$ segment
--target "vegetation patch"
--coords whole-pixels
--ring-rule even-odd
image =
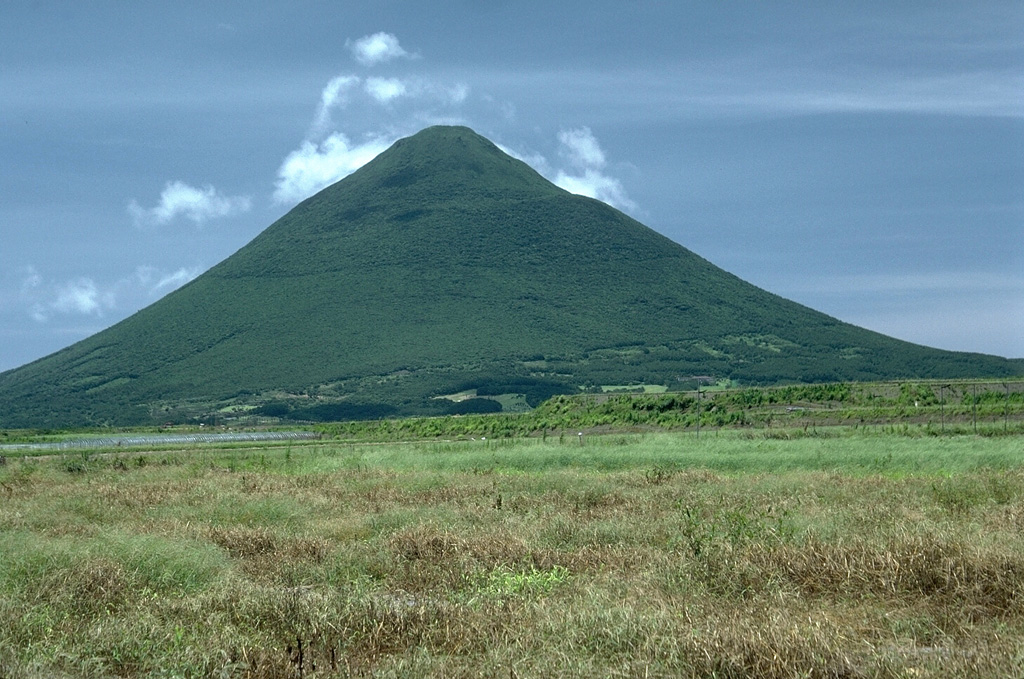
[[[601,385],[601,391],[604,393],[666,393],[667,387],[663,385],[637,384],[639,385]]]
[[[793,438],[683,433],[377,444],[293,443],[286,449],[210,449],[163,453],[144,464],[122,464],[128,457],[94,454],[82,470],[68,474],[61,459],[14,458],[0,467],[0,672],[5,676],[226,676],[249,677],[443,676],[858,677],[1002,677],[1019,675],[1024,625],[1024,480],[1019,436],[926,438],[850,430],[845,436]]]

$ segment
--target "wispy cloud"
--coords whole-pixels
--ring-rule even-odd
[[[74,313],[86,315],[102,315],[102,310],[114,307],[113,293],[100,291],[93,280],[89,278],[80,278],[62,285],[58,290],[57,297],[51,305],[52,310],[62,313]]]
[[[542,154],[534,151],[524,152],[518,149],[497,143],[498,148],[507,154],[529,165],[535,170],[542,175],[547,177],[555,173],[546,157]]]
[[[331,110],[336,107],[343,108],[348,96],[348,92],[359,85],[361,79],[354,75],[342,75],[334,78],[323,88],[320,101],[314,118],[312,134],[318,136],[326,132],[332,124],[331,115]]]
[[[795,294],[814,293],[820,295],[882,294],[888,296],[896,294],[916,294],[920,293],[939,294],[988,293],[995,298],[1024,299],[1024,276],[1008,276],[980,271],[966,271],[951,270],[924,273],[829,275],[806,280],[803,285],[787,285],[787,291]]]
[[[110,296],[101,294],[93,280],[83,277],[57,284],[47,282],[34,266],[29,265],[19,268],[19,298],[33,320],[46,323],[54,314],[70,314],[101,315],[104,308],[112,303]]]
[[[636,208],[636,204],[628,198],[621,184],[618,180],[593,169],[586,169],[582,175],[570,175],[560,171],[554,180],[555,184],[572,193],[597,199],[619,209],[631,210]]]
[[[405,133],[415,131],[417,122],[445,120],[443,113],[463,104],[469,96],[470,88],[466,83],[444,84],[421,78],[365,77],[355,74],[342,74],[333,78],[323,87],[309,132],[299,146],[285,157],[278,170],[272,200],[279,204],[291,204],[300,201],[350,174],[382,152]],[[382,32],[346,44],[358,61],[366,67],[401,57],[415,57],[403,49],[394,35]],[[363,132],[358,134],[338,129],[333,116],[340,110],[346,110],[347,128],[361,127]]]
[[[462,83],[458,83],[445,89],[450,103],[453,104],[461,104],[467,100],[471,90],[468,84]]]
[[[146,293],[150,297],[161,296],[180,287],[199,276],[202,272],[201,267],[182,267],[170,273],[163,272],[155,267],[144,265],[137,267],[133,278]]]
[[[469,108],[471,88],[466,82],[444,83],[428,78],[406,77],[365,77],[355,74],[342,74],[331,79],[323,88],[310,131],[299,147],[287,155],[278,169],[273,199],[277,204],[291,204],[304,199],[350,174],[382,152],[401,136],[416,131],[425,124],[468,122],[457,113]],[[590,127],[562,130],[558,137],[557,157],[561,159],[561,168],[555,167],[541,153],[513,154],[568,191],[597,199],[623,210],[634,210],[638,207],[629,197],[622,183],[608,171],[608,160]],[[400,46],[396,37],[389,33],[378,33],[346,44],[360,63],[369,66],[399,57],[410,56]],[[359,135],[337,129],[331,113],[346,110],[346,128],[363,128]],[[511,116],[507,105],[500,108],[500,120],[507,122]],[[483,94],[478,100],[493,104],[493,97]]]
[[[169,272],[150,266],[138,266],[132,274],[106,283],[98,282],[89,276],[62,281],[45,280],[32,265],[21,269],[20,298],[32,319],[40,323],[45,323],[57,316],[85,316],[102,317],[109,312],[115,312],[121,307],[136,308],[168,293],[197,277],[203,271],[198,267],[185,267]]]
[[[401,80],[394,78],[367,78],[365,85],[365,90],[372,98],[381,103],[387,103],[394,99],[402,96],[407,93],[407,87]]]
[[[836,64],[823,57],[817,61],[790,63],[777,57],[757,55],[716,59],[694,59],[683,62],[640,68],[539,70],[491,71],[486,75],[492,90],[514,93],[518,91],[544,92],[546,105],[571,111],[584,99],[612,103],[593,109],[593,125],[599,119],[620,123],[627,119],[631,124],[721,117],[740,118],[843,114],[925,114],[967,118],[990,117],[1024,118],[1024,77],[1018,68],[967,66],[949,72],[892,68],[855,68],[848,63]]]
[[[43,280],[34,266],[29,265],[22,268],[19,273],[21,274],[20,289],[22,295],[26,295],[43,284]]]
[[[379,32],[345,44],[351,51],[355,59],[364,66],[371,66],[398,58],[412,56],[401,47],[396,36],[386,32]]]
[[[161,195],[159,203],[152,208],[143,208],[135,199],[129,202],[127,210],[137,226],[165,225],[180,217],[184,217],[198,225],[215,218],[220,218],[248,211],[251,207],[251,199],[246,196],[224,196],[211,186],[196,188],[180,181],[173,181],[167,183]]]
[[[29,315],[37,322],[45,322],[55,315],[71,315],[102,316],[105,311],[115,307],[115,297],[112,291],[102,291],[91,278],[83,277],[57,284],[46,284],[35,274],[22,288],[22,299],[28,303]]]
[[[395,140],[383,137],[372,137],[359,144],[352,144],[344,133],[336,132],[319,144],[308,140],[287,156],[278,171],[278,178],[273,197],[275,202],[285,204],[298,202],[350,174],[385,150]]]
[[[563,131],[559,133],[559,141],[561,145],[560,154],[566,157],[576,168],[602,168],[606,163],[605,156],[596,139],[588,127]]]
[[[908,76],[888,74],[876,74],[870,79],[849,76],[830,82],[821,73],[766,74],[761,82],[738,81],[730,88],[712,92],[697,93],[691,100],[692,104],[741,113],[798,114],[838,113],[889,113],[932,114],[966,117],[985,116],[1024,117],[1024,105],[1019,95],[1024,87],[1024,77],[1016,74],[987,72]]]
[[[559,170],[553,179],[554,183],[568,191],[600,200],[620,209],[629,210],[635,209],[636,205],[627,195],[620,181],[605,173],[606,159],[603,151],[590,129],[586,127],[562,131],[559,135],[559,155],[568,160],[572,167],[571,171]]]
[[[597,139],[588,127],[560,131],[558,137],[557,156],[569,166],[557,168],[544,154],[533,151],[526,152],[499,144],[502,151],[526,163],[558,186],[572,193],[597,199],[622,210],[631,211],[638,209],[636,203],[629,198],[621,182],[606,172],[607,159]]]

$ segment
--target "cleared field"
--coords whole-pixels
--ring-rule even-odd
[[[0,676],[180,676],[295,677],[299,676],[1000,677],[1024,675],[1024,438],[915,438],[863,434],[781,440],[736,436],[657,435],[376,445],[308,444],[253,450],[198,448],[181,452],[7,460],[0,473]]]

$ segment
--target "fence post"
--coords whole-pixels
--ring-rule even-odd
[[[944,436],[945,429],[944,424],[944,393],[945,385],[940,385],[940,412],[941,432]]]
[[[1010,396],[1009,383],[1004,383],[1005,394],[1004,409],[1004,432],[1008,430],[1008,418],[1009,412]]]
[[[700,433],[700,411],[701,399],[700,382],[698,379],[697,386],[696,413],[696,438],[699,439]]]

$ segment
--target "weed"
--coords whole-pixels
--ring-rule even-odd
[[[478,571],[465,575],[466,589],[471,603],[480,598],[496,600],[500,602],[521,599],[535,599],[548,594],[557,586],[566,582],[569,578],[569,571],[563,566],[556,565],[546,570],[540,570],[533,566],[528,569],[514,569],[507,566],[499,566],[487,571]]]
[[[64,471],[73,474],[79,474],[88,470],[91,455],[89,451],[84,451],[77,455],[65,457],[63,464]]]
[[[669,482],[675,474],[676,470],[672,468],[660,466],[656,466],[644,472],[644,479],[646,483],[653,485],[660,485]]]

